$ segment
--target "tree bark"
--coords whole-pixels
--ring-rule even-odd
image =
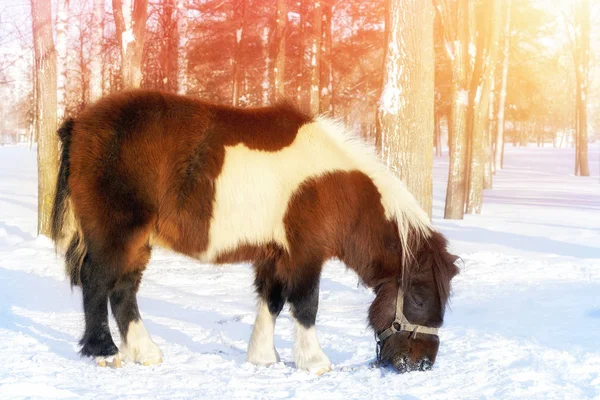
[[[487,127],[489,107],[489,96],[495,63],[497,58],[498,42],[501,25],[498,20],[501,0],[492,0],[492,6],[482,10],[477,25],[478,32],[477,45],[477,53],[471,85],[468,122],[471,141],[470,146],[467,204],[466,213],[481,213],[484,183],[485,132]]]
[[[233,106],[238,106],[240,101],[241,87],[244,75],[243,62],[243,51],[245,47],[245,38],[247,7],[246,0],[236,0],[234,3],[234,21],[236,29],[235,30],[235,46],[233,63],[232,102]]]
[[[386,24],[388,31],[382,94],[378,111],[381,156],[392,172],[398,175],[418,201],[423,209],[430,215],[432,210],[433,124],[434,126],[434,54],[433,31],[434,13],[430,0],[389,0]]]
[[[331,20],[332,16],[332,7],[331,0],[323,0],[322,25],[321,50],[320,91],[320,105],[319,107],[320,113],[332,113],[332,103],[331,101],[332,95],[332,24]]]
[[[58,167],[58,142],[56,133],[57,123],[57,62],[52,33],[51,2],[43,0],[32,0],[32,27],[35,63],[37,103],[36,107],[38,114],[38,150],[37,154],[38,170],[38,234],[49,236],[51,223],[50,218],[55,189]]]
[[[452,70],[452,98],[450,114],[448,121],[449,145],[449,167],[444,216],[445,219],[463,219],[466,195],[467,136],[467,109],[469,100],[468,91],[468,81],[470,57],[468,52],[469,46],[469,28],[470,24],[468,0],[459,0],[454,11],[450,8],[447,2],[444,7],[440,6],[443,14],[444,28],[447,34],[447,41],[455,42],[450,55]]]
[[[576,85],[576,139],[576,175],[585,176],[589,176],[587,120],[588,115],[587,110],[587,102],[589,81],[590,37],[590,4],[589,0],[580,0],[576,14],[576,25],[579,29],[575,29],[576,45],[576,61],[575,65]]]
[[[501,85],[498,100],[498,110],[496,124],[495,149],[494,154],[494,166],[496,171],[503,169],[504,139],[505,111],[507,92],[507,83],[509,64],[510,35],[511,25],[511,4],[512,0],[506,0],[505,12],[506,14],[505,18],[504,33],[503,55]]]
[[[178,0],[177,7],[178,8],[177,21],[178,44],[177,51],[177,93],[182,94],[186,94],[188,89],[187,69],[188,69],[187,51],[188,43],[188,35],[187,30],[188,26],[187,19],[187,4],[186,0]]]
[[[91,40],[92,44],[90,66],[90,75],[89,79],[90,85],[89,95],[92,102],[98,99],[102,96],[103,92],[102,64],[103,56],[103,44],[104,40],[103,36],[104,24],[104,0],[94,0],[93,6],[92,23],[92,35]]]
[[[112,0],[117,36],[121,53],[121,69],[123,88],[129,88],[140,87],[142,79],[141,65],[145,40],[147,16],[147,4],[148,0]]]
[[[178,89],[178,33],[179,13],[177,0],[163,0],[162,9],[163,14],[161,18],[163,35],[164,35],[161,47],[161,68],[163,72],[163,86],[164,90],[175,93]]]
[[[276,53],[274,56],[273,87],[274,97],[283,97],[285,94],[285,78],[286,42],[285,37],[286,33],[287,15],[286,0],[277,0],[276,28],[275,33],[275,47]]]
[[[321,0],[314,0],[313,6],[312,21],[311,53],[311,61],[310,65],[311,69],[310,105],[310,112],[316,115],[319,111],[320,103],[320,83],[321,47],[322,25],[322,17]]]
[[[299,62],[297,78],[297,104],[304,108],[306,96],[304,94],[304,90],[305,60],[305,56],[306,48],[305,50],[306,30],[305,26],[306,14],[306,0],[300,0],[300,5],[299,12],[300,16],[299,27]]]
[[[490,78],[490,88],[488,100],[488,110],[487,117],[488,119],[486,125],[484,139],[484,176],[483,189],[492,189],[493,161],[493,137],[492,133],[494,129],[495,92],[495,71],[492,69]]]
[[[274,90],[271,85],[270,73],[272,61],[270,57],[269,44],[269,38],[270,34],[268,26],[264,26],[262,32],[261,37],[263,53],[263,59],[265,63],[263,73],[263,77],[261,86],[262,90],[262,105],[268,105],[272,97],[272,94]]]
[[[69,13],[69,0],[57,0],[57,7],[56,30],[56,45],[57,61],[56,65],[57,83],[57,120],[62,121],[65,115],[67,100],[66,94],[67,76],[67,61],[68,39]]]

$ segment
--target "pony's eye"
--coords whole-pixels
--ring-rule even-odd
[[[424,303],[424,299],[420,295],[414,294],[411,296],[415,306],[419,307],[423,307]]]

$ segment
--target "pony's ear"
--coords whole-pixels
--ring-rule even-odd
[[[457,274],[459,274],[460,270],[456,264],[456,262],[461,258],[457,256],[450,253],[448,253],[448,258],[447,256],[449,267],[449,271],[450,279],[454,278]]]

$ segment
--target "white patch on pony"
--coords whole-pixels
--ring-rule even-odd
[[[267,303],[260,298],[257,308],[257,314],[249,344],[246,361],[256,365],[268,365],[280,362],[280,357],[274,345],[274,332],[276,317],[270,313]]]
[[[121,353],[125,362],[134,362],[145,365],[152,365],[162,363],[162,353],[158,346],[151,339],[141,319],[136,321],[131,321],[129,324],[126,338],[122,338]]]
[[[295,338],[293,350],[293,354],[294,360],[298,369],[306,370],[312,373],[319,375],[331,371],[332,366],[330,361],[326,354],[322,351],[317,339],[315,326],[307,328],[302,325],[297,321],[295,321]]]
[[[369,176],[380,192],[387,219],[396,218],[403,245],[406,245],[410,227],[415,228],[427,237],[431,228],[428,217],[401,181],[390,172],[379,160],[371,146],[347,133],[342,126],[328,119],[319,120],[302,126],[292,144],[275,152],[252,150],[242,144],[226,147],[223,167],[215,183],[215,195],[207,250],[198,257],[205,262],[213,262],[220,253],[234,250],[241,243],[258,245],[274,241],[289,251],[283,220],[291,197],[301,184],[308,179],[318,177],[329,172],[358,170]]]

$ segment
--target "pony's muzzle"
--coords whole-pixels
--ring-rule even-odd
[[[378,356],[380,364],[391,368],[398,373],[402,373],[414,371],[426,371],[431,370],[435,362],[439,346],[439,338],[434,335],[421,335],[417,338],[413,338],[406,332],[399,332],[387,338],[380,348],[380,352]]]

